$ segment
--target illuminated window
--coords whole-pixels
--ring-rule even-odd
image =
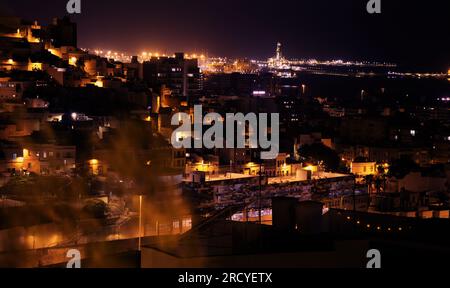
[[[173,221],[173,228],[174,230],[178,230],[180,227],[180,222],[178,221]]]
[[[190,229],[192,226],[192,220],[190,219],[183,219],[182,223],[182,227],[185,228]]]

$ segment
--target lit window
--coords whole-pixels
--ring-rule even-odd
[[[192,226],[192,220],[190,219],[183,219],[182,223],[182,227],[185,228],[186,228],[190,229]]]
[[[174,221],[173,224],[173,229],[178,230],[180,227],[179,223],[180,225],[180,222],[178,221]]]

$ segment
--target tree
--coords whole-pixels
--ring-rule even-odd
[[[339,169],[341,160],[340,159],[338,153],[334,150],[326,146],[321,143],[314,143],[316,144],[302,146],[299,150],[299,155],[304,159],[309,162],[318,163],[322,161],[327,170],[333,171],[337,171]]]
[[[107,204],[100,200],[92,200],[87,202],[85,206],[83,208],[83,212],[87,214],[90,218],[101,219],[102,219],[106,218],[108,210]]]
[[[410,156],[403,156],[393,161],[392,162],[390,166],[388,175],[391,176],[401,179],[403,178],[411,172],[417,170],[419,167],[412,159]]]

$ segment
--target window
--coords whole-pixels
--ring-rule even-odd
[[[182,227],[185,228],[189,229],[192,228],[192,220],[190,219],[183,219],[182,223]]]
[[[173,221],[173,228],[174,230],[178,230],[180,227],[180,222],[178,221]]]

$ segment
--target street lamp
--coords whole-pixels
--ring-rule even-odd
[[[143,195],[139,195],[139,224],[138,246],[138,251],[141,251],[142,239],[142,209]]]

